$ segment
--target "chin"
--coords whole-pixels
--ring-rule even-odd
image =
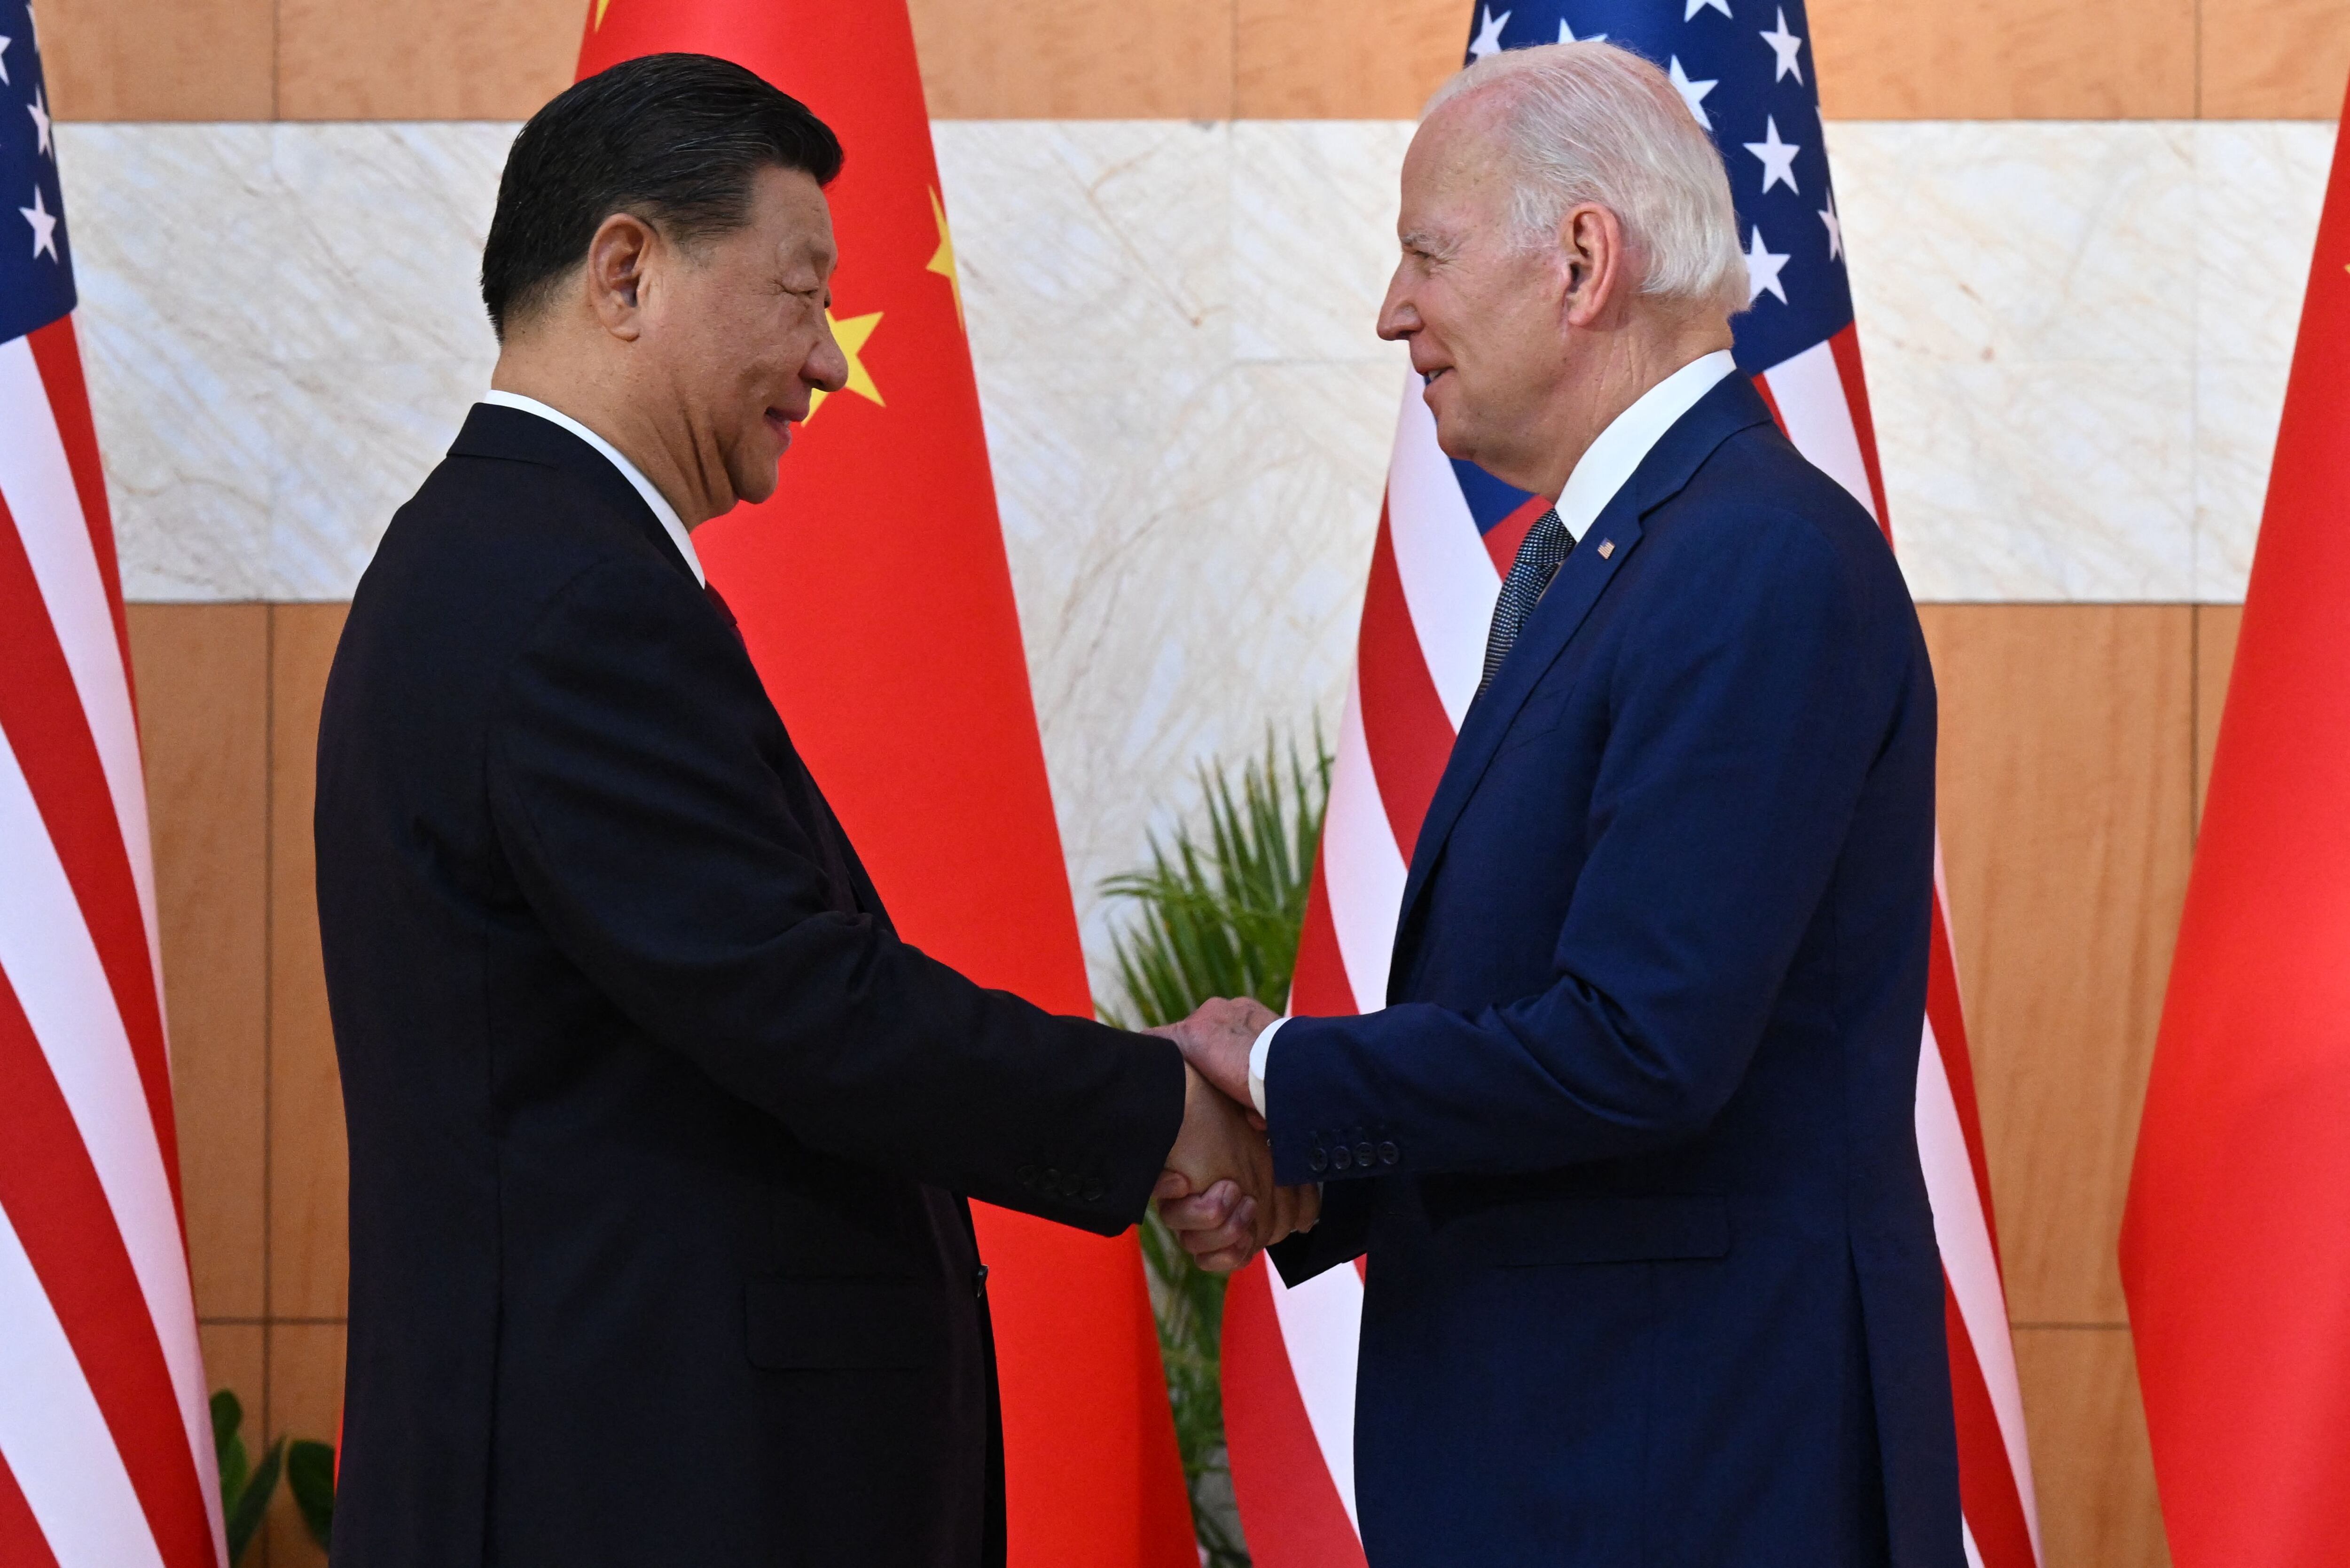
[[[779,485],[779,468],[777,463],[769,463],[750,473],[733,475],[733,480],[737,504],[760,504],[771,498]]]

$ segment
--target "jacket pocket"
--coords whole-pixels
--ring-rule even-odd
[[[1501,1204],[1464,1217],[1447,1228],[1447,1241],[1461,1249],[1465,1260],[1503,1267],[1710,1260],[1726,1257],[1731,1245],[1726,1201],[1719,1196],[1673,1196],[1666,1197],[1555,1197]]]
[[[753,1279],[746,1286],[747,1350],[752,1365],[772,1370],[901,1368],[933,1366],[944,1356],[944,1324],[937,1291],[911,1279],[860,1277],[808,1278],[773,1276]]]

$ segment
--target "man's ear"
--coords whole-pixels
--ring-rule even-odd
[[[1568,326],[1586,328],[1600,319],[1623,288],[1627,260],[1625,237],[1621,222],[1612,211],[1594,203],[1582,203],[1571,209],[1562,219],[1558,242],[1568,281],[1564,304]]]
[[[641,331],[641,296],[653,254],[661,243],[659,234],[641,219],[624,212],[607,216],[591,239],[585,265],[585,281],[589,305],[607,331],[626,341],[634,341]]]

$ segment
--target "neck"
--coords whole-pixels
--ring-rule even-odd
[[[723,465],[705,458],[676,397],[646,383],[619,345],[618,356],[599,344],[585,352],[537,337],[512,338],[503,347],[490,380],[494,389],[531,398],[585,425],[617,449],[669,502],[688,531],[730,509],[736,500]]]
[[[1591,444],[1612,422],[1657,385],[1704,355],[1733,346],[1728,322],[1716,318],[1706,322],[1630,322],[1613,331],[1594,336],[1578,373],[1562,382],[1542,423],[1533,465],[1538,482],[1526,487],[1555,501]]]

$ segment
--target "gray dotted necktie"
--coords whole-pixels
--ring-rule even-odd
[[[1575,545],[1574,537],[1566,531],[1555,507],[1544,512],[1533,524],[1519,549],[1501,588],[1492,624],[1478,696],[1483,696],[1515,642],[1526,618]]]

